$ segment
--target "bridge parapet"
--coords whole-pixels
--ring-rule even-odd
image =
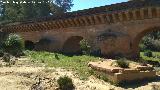
[[[160,1],[156,0],[150,1],[152,0],[147,0],[145,1],[134,2],[132,1],[122,3],[114,4],[106,6],[99,7],[88,9],[78,11],[74,12],[71,12],[60,15],[56,15],[48,17],[40,18],[27,21],[20,24],[8,26],[3,27],[2,31],[5,32],[12,32],[10,33],[17,32],[24,32],[37,31],[41,31],[57,29],[71,27],[76,27],[93,25],[102,24],[107,24],[109,25],[114,23],[127,21],[138,20],[148,19],[155,18],[159,18],[160,16]]]

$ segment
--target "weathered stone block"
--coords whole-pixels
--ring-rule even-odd
[[[101,72],[105,73],[109,80],[110,81],[114,83],[120,83],[126,81],[124,82],[129,82],[137,80],[141,80],[146,79],[155,78],[156,76],[156,71],[152,68],[154,67],[146,66],[137,66],[137,68],[131,67],[133,68],[121,68],[117,67],[107,66],[105,65],[109,65],[105,63],[109,62],[110,64],[110,61],[105,61],[100,63],[98,62],[93,62],[89,63],[89,66],[94,69],[100,72]]]
[[[124,70],[120,70],[119,72],[124,74],[133,73],[138,73],[140,71],[133,69],[122,69]]]
[[[148,66],[137,66],[137,69],[141,71],[152,70],[155,68]]]

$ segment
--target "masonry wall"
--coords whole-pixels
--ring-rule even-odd
[[[34,42],[35,44],[38,44],[39,40],[40,40],[43,38],[47,38],[51,40],[51,43],[49,44],[45,44],[47,45],[40,48],[38,48],[38,45],[36,45],[36,49],[40,50],[55,51],[62,51],[63,53],[63,47],[69,45],[66,45],[67,40],[75,36],[79,36],[83,38],[83,39],[87,39],[87,40],[91,46],[93,51],[99,50],[99,48],[104,55],[110,53],[114,53],[114,51],[121,53],[127,51],[126,53],[127,53],[129,48],[128,49],[128,44],[127,42],[129,41],[127,37],[128,37],[126,33],[125,34],[120,31],[116,31],[120,29],[113,26],[109,27],[107,26],[109,25],[103,24],[102,25],[98,25],[82,27],[74,27],[62,29],[54,30],[50,30],[42,32],[21,32],[17,34],[21,35],[24,39],[24,40],[28,40]],[[108,33],[112,35],[108,36],[104,36],[108,38],[105,38],[101,37],[101,36],[103,33]],[[71,41],[70,42],[70,43],[74,43],[74,41],[78,42],[75,40]],[[126,43],[125,48],[122,44]],[[117,35],[116,37],[112,37],[115,35]],[[70,46],[73,47],[75,46]],[[102,39],[104,40],[101,40]]]
[[[88,26],[74,27],[59,29],[54,30],[50,30],[31,32],[21,32],[17,34],[21,35],[25,40],[29,40],[32,41],[36,44],[43,38],[47,38],[51,40],[51,43],[44,45],[40,48],[39,49],[38,44],[36,48],[39,50],[55,51],[64,52],[64,46],[68,46],[73,47],[72,44],[66,45],[67,43],[65,42],[70,41],[71,44],[72,43],[75,41],[78,43],[76,40],[73,39],[73,41],[67,40],[75,36],[79,36],[83,38],[83,39],[87,39],[90,44],[92,48],[92,51],[100,50],[103,55],[110,57],[117,55],[121,55],[122,54],[129,57],[137,57],[139,54],[139,46],[138,48],[139,43],[143,36],[150,32],[154,30],[155,27],[159,27],[160,26],[160,22],[159,18],[154,18],[156,19],[149,19],[124,22],[112,24],[108,25],[109,24],[103,24]],[[73,45],[77,45],[75,44],[73,44]]]

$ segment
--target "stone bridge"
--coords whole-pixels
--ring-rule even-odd
[[[69,12],[64,14],[47,17],[39,18],[34,20],[30,20],[23,22],[14,23],[14,25],[7,25],[1,28],[2,33],[3,32],[20,34],[25,40],[25,45],[36,45],[32,48],[39,50],[43,50],[60,52],[71,53],[75,53],[80,52],[80,46],[79,44],[80,40],[85,39],[88,41],[92,48],[92,52],[100,51],[103,55],[108,56],[112,56],[121,54],[130,57],[139,57],[139,43],[143,36],[152,31],[156,30],[160,30],[160,0],[148,0],[144,1],[132,2],[132,1],[121,3],[110,5],[82,10],[73,12]]]

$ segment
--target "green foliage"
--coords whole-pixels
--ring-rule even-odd
[[[32,60],[33,62],[36,61],[36,62],[38,61],[39,62],[44,61],[45,64],[50,67],[62,67],[62,68],[74,70],[79,76],[82,79],[86,79],[92,74],[88,72],[90,71],[88,65],[89,62],[97,61],[100,59],[97,57],[84,55],[80,56],[68,56],[61,54],[56,53],[42,52],[29,51],[25,51],[26,56]],[[59,60],[57,60],[57,55],[58,57]]]
[[[140,51],[145,51],[146,50],[146,46],[142,43],[139,44]]]
[[[143,51],[142,53],[141,51],[140,56],[143,60],[150,61],[156,61],[160,62],[160,52],[152,52],[152,57],[145,56]]]
[[[140,50],[142,51],[149,50],[156,51],[160,51],[160,31],[156,30],[158,31],[154,31],[147,35],[143,37],[142,42],[141,40],[139,47],[140,45]]]
[[[54,0],[56,1],[50,0],[17,0],[15,1],[19,3],[17,5],[17,3],[13,3],[13,0],[0,0],[1,1],[5,2],[7,1],[10,3],[3,3],[3,5],[0,1],[0,17],[1,21],[8,21],[6,22],[18,21],[22,20],[31,19],[39,17],[43,17],[53,15],[56,13],[63,13],[70,10],[73,5],[72,2],[72,0]],[[21,2],[25,2],[23,1],[27,2],[27,4],[25,3],[20,3]],[[49,3],[45,3],[47,2],[49,1]],[[29,2],[31,3],[28,3]],[[40,2],[42,3],[39,3]]]
[[[160,51],[160,39],[156,40],[155,40],[152,42],[153,46],[153,50],[156,51]]]
[[[84,39],[80,41],[80,47],[83,53],[84,54],[89,55],[91,52],[91,46],[89,46],[89,44],[87,40]]]
[[[148,50],[144,52],[144,56],[152,57],[153,56],[152,51]]]
[[[24,43],[22,38],[18,35],[14,34],[10,34],[4,43],[4,44],[3,48],[4,46],[4,51],[11,54],[16,56],[17,55],[23,54],[22,53],[22,52],[24,48]]]
[[[61,77],[57,80],[58,86],[59,84],[59,89],[62,90],[73,90],[74,89],[74,85],[73,84],[72,79],[66,76],[62,77]]]
[[[129,68],[129,63],[124,60],[117,60],[116,62],[119,67],[124,68]]]
[[[71,9],[71,7],[75,4],[72,4],[73,0],[55,0],[55,2],[59,7],[60,5],[60,7],[63,12],[67,12],[66,11]]]
[[[152,52],[152,57],[145,56],[143,51],[142,53],[141,51],[140,56],[142,59],[144,61],[149,64],[153,65],[155,67],[159,67],[160,65],[160,52]]]

